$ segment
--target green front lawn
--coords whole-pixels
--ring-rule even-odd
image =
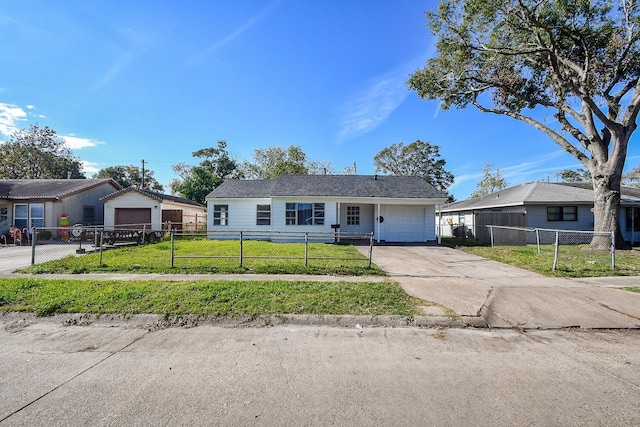
[[[353,275],[385,275],[377,266],[368,267],[367,257],[353,246],[336,244],[310,243],[307,252],[308,261],[305,266],[305,245],[301,243],[275,243],[264,241],[243,241],[243,250],[242,266],[240,266],[240,245],[238,241],[199,240],[176,240],[174,266],[171,268],[171,242],[165,241],[155,244],[125,247],[103,251],[101,265],[99,253],[77,256],[71,256],[58,260],[41,263],[19,271],[29,273],[70,273],[77,274],[98,272],[177,273],[237,273],[290,274]],[[36,247],[36,262],[37,251],[42,249]]]
[[[35,278],[18,279],[0,279],[0,312],[31,312],[41,316],[63,313],[188,315],[210,318],[221,317],[293,314],[374,315],[397,315],[414,316],[419,314],[417,307],[425,302],[407,295],[398,284],[391,282],[377,282],[355,283],[351,282],[265,281],[233,281],[217,280],[195,281],[160,281],[66,280]]]
[[[615,269],[611,269],[611,253],[607,250],[591,250],[588,245],[561,246],[558,263],[557,270],[552,270],[554,258],[554,246],[550,245],[541,246],[541,254],[538,254],[536,245],[528,245],[526,246],[499,246],[495,247],[481,246],[463,246],[458,248],[467,252],[486,258],[553,277],[595,277],[618,276],[640,276],[640,250],[636,249],[630,250],[616,250],[615,261]]]

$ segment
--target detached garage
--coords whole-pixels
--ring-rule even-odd
[[[171,224],[171,228],[187,231],[203,230],[206,226],[206,209],[203,205],[185,198],[130,187],[107,196],[101,199],[104,204],[104,224],[106,229],[129,228],[145,228],[156,231],[166,228]]]

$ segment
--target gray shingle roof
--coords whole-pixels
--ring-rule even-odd
[[[110,183],[116,191],[121,188],[116,182],[111,179],[15,179],[13,180],[0,180],[0,199],[59,199],[106,183]]]
[[[162,202],[166,201],[201,207],[204,207],[204,205],[189,199],[171,195],[156,192],[144,189],[140,189],[131,187],[112,193],[100,199],[101,201],[105,201],[113,198],[128,192],[134,191],[152,198]]]
[[[594,196],[591,184],[583,183],[567,183],[533,182],[519,185],[495,192],[485,196],[452,203],[443,207],[441,211],[446,212],[479,209],[501,208],[511,206],[552,204],[562,204],[569,203],[583,205],[592,205],[594,201]],[[623,200],[636,203],[640,200],[632,195],[637,193],[626,187],[622,189]],[[629,197],[624,197],[626,193]]]
[[[295,196],[360,197],[393,198],[416,198],[443,199],[448,196],[419,177],[395,176],[346,175],[285,175],[272,180],[228,180],[210,193],[206,198],[261,198]]]

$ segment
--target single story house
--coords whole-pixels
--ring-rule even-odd
[[[438,222],[442,236],[464,236],[472,238],[487,244],[490,238],[485,225],[497,225],[549,229],[576,230],[592,231],[594,227],[594,216],[592,211],[594,204],[594,193],[590,183],[567,183],[531,182],[504,189],[482,197],[448,204],[441,207]],[[640,241],[640,189],[627,187],[622,187],[620,222],[623,238],[633,244]]]
[[[425,242],[435,240],[435,206],[446,201],[446,195],[419,177],[399,176],[327,175],[286,175],[270,180],[227,180],[206,197],[208,217],[207,224],[208,231],[266,231],[329,232],[333,231],[374,233],[376,242]]]
[[[103,224],[103,208],[100,199],[106,195],[120,190],[121,186],[111,179],[14,179],[12,180],[0,180],[0,235],[8,234],[12,226],[21,230],[30,230],[34,227],[58,227],[63,213],[67,216],[69,225],[80,223],[87,225]]]
[[[105,229],[112,229],[124,226],[138,225],[145,226],[152,231],[161,231],[164,225],[171,223],[171,228],[187,231],[195,231],[206,227],[206,209],[204,205],[188,199],[172,195],[164,194],[144,189],[130,187],[108,195],[100,199],[104,204],[104,223]]]

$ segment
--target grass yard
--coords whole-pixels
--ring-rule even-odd
[[[615,269],[611,269],[611,253],[607,250],[591,250],[588,245],[561,246],[557,270],[553,272],[554,248],[551,244],[541,247],[541,254],[537,254],[537,245],[493,247],[481,246],[463,246],[458,248],[467,252],[493,260],[553,277],[592,277],[615,276],[640,276],[640,250],[636,249],[630,250],[616,250],[615,261]]]
[[[353,246],[336,244],[310,243],[307,251],[308,262],[305,266],[305,245],[301,243],[277,243],[247,240],[243,242],[243,251],[242,266],[240,266],[240,242],[235,240],[226,241],[202,239],[175,240],[175,251],[174,268],[171,267],[171,244],[167,240],[157,244],[123,247],[102,252],[102,265],[98,253],[79,256],[70,256],[57,260],[42,263],[20,270],[27,273],[70,273],[77,274],[97,272],[176,273],[238,273],[289,274],[355,275],[384,275],[383,271],[374,265],[368,269],[368,258]]]
[[[413,316],[419,314],[417,306],[426,302],[409,296],[395,282],[375,282],[355,283],[351,282],[229,281],[214,280],[202,281],[119,281],[69,280],[37,278],[0,279],[0,312],[31,312],[42,317],[60,313],[189,315],[206,318],[287,314],[382,315],[398,315]]]

